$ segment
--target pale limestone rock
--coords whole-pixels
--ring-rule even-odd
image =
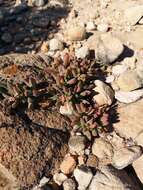
[[[121,91],[131,91],[142,87],[143,85],[143,79],[141,79],[135,70],[131,71],[128,71],[120,75],[118,79],[117,78],[116,82],[118,85]]]
[[[50,52],[51,51],[55,51],[64,49],[63,48],[63,42],[58,39],[54,38],[56,39],[51,39],[49,43]]]
[[[107,32],[109,28],[108,24],[106,23],[101,23],[97,25],[97,30],[101,32]]]
[[[73,107],[71,103],[67,102],[66,101],[65,105],[61,106],[60,109],[60,113],[63,115],[72,115],[73,113]]]
[[[138,186],[134,184],[134,183],[129,177],[125,171],[121,170],[120,171],[110,166],[104,166],[106,167],[102,167],[100,171],[97,171],[96,175],[94,176],[88,189],[91,190],[141,190]]]
[[[115,168],[120,169],[122,169],[133,163],[133,162],[141,156],[142,152],[141,148],[138,146],[134,146],[130,147],[125,147],[118,150],[114,151],[114,155],[112,160],[112,164]]]
[[[131,7],[127,9],[126,8],[124,15],[126,22],[127,22],[131,25],[133,25],[137,24],[137,23],[141,18],[143,15],[143,5],[139,5]]]
[[[126,106],[121,106],[121,107],[117,109],[118,117],[119,117],[119,121],[114,123],[113,126],[113,127],[117,132],[119,135],[129,139],[131,138],[139,144],[137,145],[139,145],[143,146],[143,121],[142,117],[143,109],[143,99],[140,100],[134,103],[130,104]]]
[[[143,96],[143,89],[139,90],[135,90],[130,92],[119,91],[115,91],[115,100],[116,98],[119,102],[126,103],[126,104],[134,102],[142,98]]]
[[[79,155],[84,153],[85,146],[86,140],[87,139],[83,136],[71,136],[68,143],[70,152],[73,153],[79,154]]]
[[[143,156],[142,156],[139,158],[135,161],[134,161],[132,165],[136,173],[136,174],[143,185]]]
[[[96,80],[95,82],[96,88],[95,86],[94,91],[98,93],[98,94],[93,97],[93,99],[97,104],[101,106],[104,105],[111,105],[113,101],[114,97],[114,92],[111,88],[111,87],[107,85],[103,82],[99,80]]]
[[[86,58],[89,54],[89,50],[88,47],[84,46],[80,48],[76,50],[75,49],[75,54],[77,58],[81,58],[82,59]]]
[[[123,73],[127,71],[128,70],[128,66],[126,65],[116,65],[112,67],[112,73],[114,76],[118,76]]]
[[[126,65],[131,69],[135,69],[136,67],[136,62],[137,60],[135,56],[131,57],[128,57],[123,60],[122,65]]]
[[[63,183],[63,189],[66,190],[76,190],[76,186],[75,181],[69,178],[70,179],[65,180]]]
[[[143,25],[143,19],[142,17],[139,21],[139,24]]]
[[[106,34],[102,34],[100,38],[98,39],[98,43],[96,42],[97,44],[95,50],[95,58],[100,61],[104,64],[108,64],[114,62],[122,53],[124,49],[124,47],[121,41],[117,38],[111,35],[112,34],[104,33]]]
[[[55,182],[56,183],[59,185],[63,185],[62,184],[67,178],[67,176],[62,173],[56,173],[53,175],[53,179]]]
[[[45,186],[43,185],[47,184],[50,180],[50,178],[44,177],[40,180],[39,187]]]
[[[67,36],[69,40],[74,41],[80,41],[85,39],[86,37],[86,32],[85,27],[81,26],[75,26],[77,25],[73,26],[70,26],[67,30]]]
[[[93,175],[90,169],[88,168],[78,168],[74,170],[74,176],[78,184],[78,190],[86,190],[86,189],[90,183],[93,176]]]
[[[89,21],[86,26],[86,29],[90,31],[97,29],[96,28],[96,27],[93,21]]]
[[[103,139],[104,138],[98,138],[100,139],[95,139],[95,140],[92,146],[92,153],[100,159],[106,160],[106,159],[110,160],[112,158],[113,154],[113,148],[111,144]]]

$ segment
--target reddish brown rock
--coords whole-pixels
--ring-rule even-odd
[[[76,162],[74,158],[75,157],[70,156],[66,156],[62,163],[61,163],[60,167],[61,171],[65,174],[69,174],[72,173],[76,166]]]

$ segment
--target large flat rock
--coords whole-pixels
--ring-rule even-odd
[[[132,165],[136,173],[136,174],[143,185],[143,156],[142,156],[134,162],[133,165]]]
[[[143,99],[140,100],[134,103],[127,105],[121,107],[117,109],[118,117],[119,115],[119,120],[118,122],[113,124],[114,129],[122,136],[126,137],[127,138],[131,138],[137,142],[139,146],[140,145],[143,146],[143,115],[142,117],[143,111]]]
[[[88,190],[140,190],[140,186],[139,188],[137,184],[136,186],[134,183],[124,170],[117,170],[114,168],[110,166],[106,166],[101,169],[101,171],[97,171],[96,175],[92,178],[92,181],[90,185]]]

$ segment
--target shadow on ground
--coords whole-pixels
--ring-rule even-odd
[[[113,127],[114,124],[119,122],[120,121],[119,117],[118,108],[118,104],[114,102],[114,103],[110,109],[109,112],[109,126],[108,131],[111,132],[114,130]]]
[[[40,50],[41,45],[43,41],[53,38],[53,36],[59,29],[59,27],[58,22],[63,18],[67,17],[69,10],[69,9],[66,5],[62,7],[60,6],[54,6],[52,7],[50,6],[46,8],[41,9],[34,7],[30,7],[25,4],[14,7],[14,3],[11,3],[14,1],[5,1],[5,3],[1,3],[0,8],[0,55],[2,55],[10,52],[23,53],[31,52],[33,50],[37,52]]]

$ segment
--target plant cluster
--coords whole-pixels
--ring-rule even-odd
[[[10,103],[12,109],[15,109],[20,106],[25,106],[26,109],[32,109],[37,108],[44,109],[48,109],[54,106],[54,107],[61,108],[59,107],[68,103],[71,105],[73,110],[71,115],[69,117],[72,126],[76,124],[91,131],[95,130],[99,132],[105,130],[108,125],[108,118],[107,107],[99,107],[93,100],[93,96],[95,95],[95,91],[93,90],[95,87],[94,81],[99,78],[99,68],[95,60],[83,59],[77,59],[73,56],[67,53],[66,53],[63,58],[59,57],[55,58],[48,66],[43,69],[39,68],[39,74],[36,70],[38,76],[42,77],[40,81],[36,79],[36,75],[28,75],[25,79],[21,80],[15,80],[15,76],[10,80],[6,80],[0,83],[0,96],[1,100],[4,99]]]
[[[108,122],[108,114],[106,111],[109,109],[106,107],[99,107],[93,100],[93,96],[95,95],[95,91],[93,90],[95,87],[94,81],[98,78],[99,68],[95,60],[81,59],[76,59],[75,57],[68,55],[70,54],[65,54],[63,58],[63,59],[60,57],[56,58],[50,68],[47,68],[46,71],[48,75],[52,76],[55,82],[54,84],[53,82],[53,87],[55,86],[58,91],[59,95],[58,96],[58,100],[60,103],[60,105],[64,105],[69,102],[72,106],[73,110],[73,114],[69,117],[73,125],[77,124],[84,128],[87,128],[92,131],[94,130],[101,131],[105,130],[109,123]]]

